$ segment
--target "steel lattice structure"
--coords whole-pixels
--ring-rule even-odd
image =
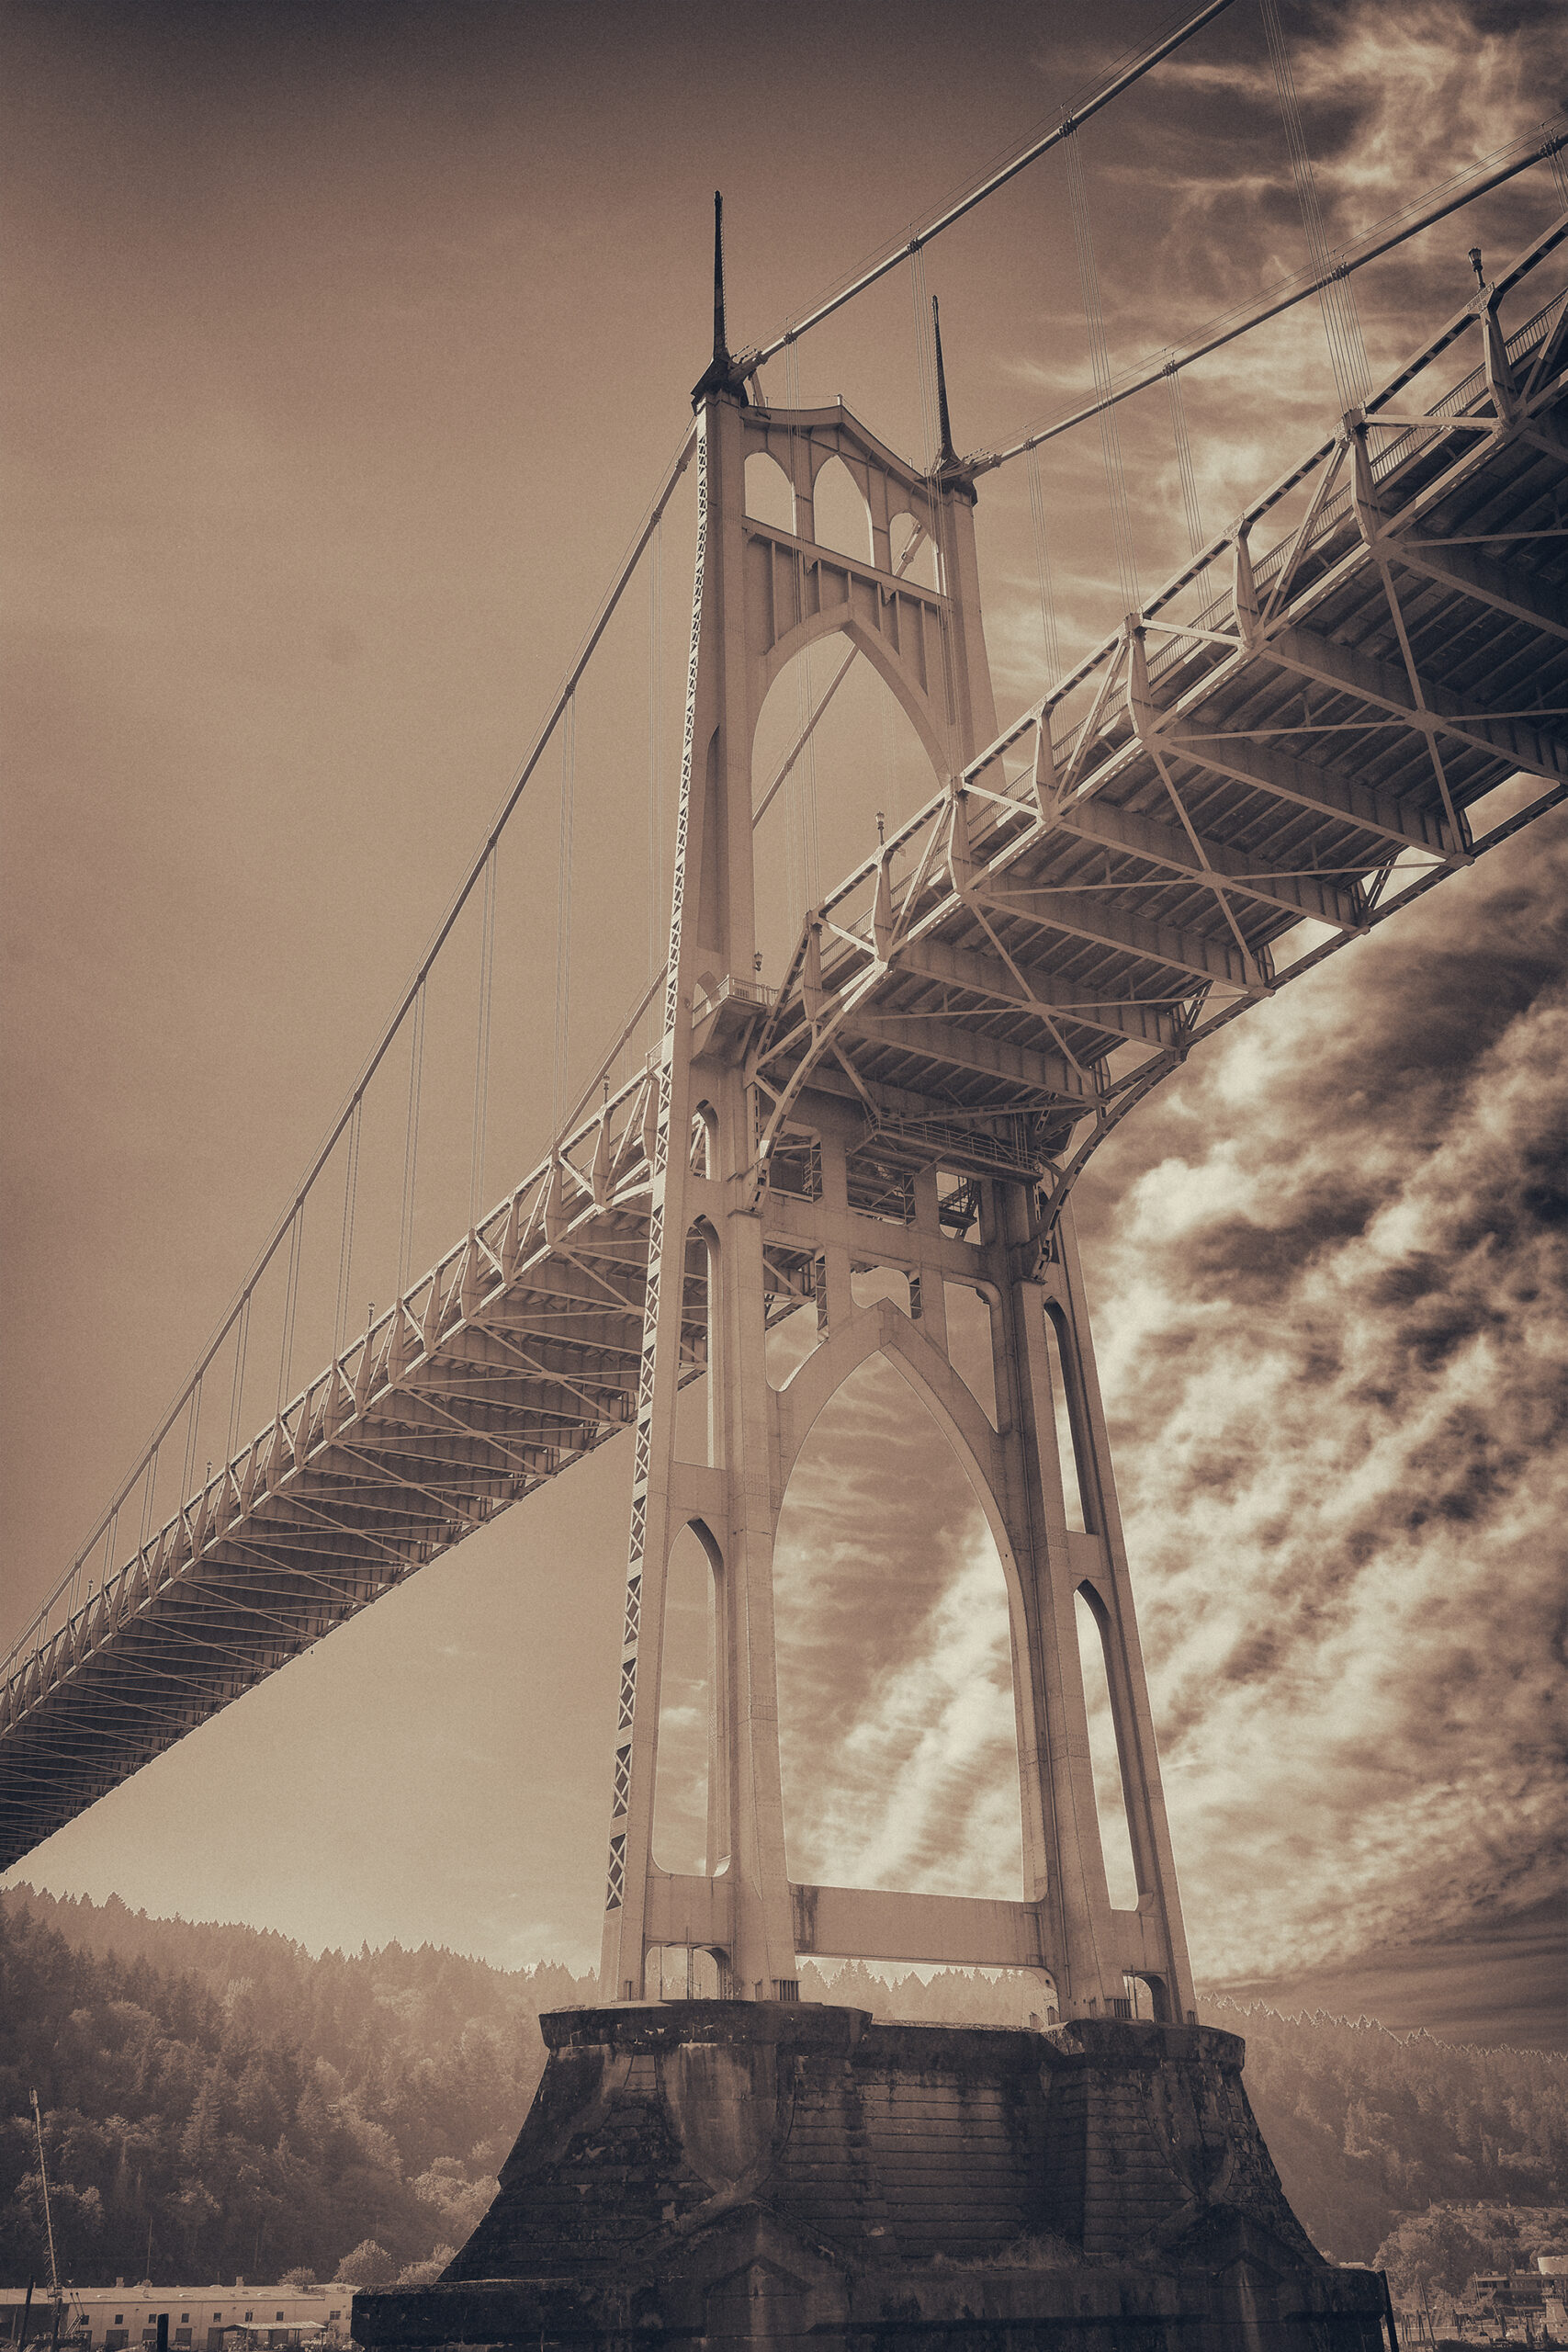
[[[0,1691],[0,1867],[8,1864],[211,1714],[490,1518],[633,1423],[645,1479],[652,1332],[674,1385],[703,1372],[714,1343],[709,1252],[688,1230],[662,1238],[672,1150],[697,1202],[718,1185],[716,1127],[671,1102],[671,1069],[720,1072],[748,1107],[739,1208],[759,1229],[765,1317],[826,1300],[820,1129],[837,1136],[844,1186],[831,1231],[850,1261],[973,1281],[1056,1283],[1068,1320],[1077,1312],[1066,1195],[1097,1144],[1201,1040],[1568,795],[1568,549],[1560,515],[1568,467],[1568,300],[1561,291],[1506,340],[1498,306],[1568,239],[1567,215],[1117,632],[999,735],[953,693],[954,650],[979,618],[952,535],[987,459],[906,467],[842,410],[773,412],[748,404],[743,373],[704,379],[705,434],[738,406],[749,447],[792,451],[797,467],[841,455],[869,496],[874,542],[864,563],[750,519],[726,518],[753,609],[772,616],[750,657],[776,668],[809,639],[837,631],[886,676],[912,713],[946,783],[812,911],[780,992],[762,990],[746,967],[682,964],[679,883],[665,1052],[565,1136],[534,1171],[87,1598],[67,1586],[8,1662]],[[919,1953],[1066,1965],[1066,1930],[1037,1924],[1037,1905],[964,1905]],[[649,1881],[636,1940],[605,1965],[618,1986],[659,1939],[738,1949],[742,1930],[695,1882]],[[942,586],[922,590],[891,568],[886,503],[897,493],[944,553]],[[617,1747],[610,1916],[625,1914],[636,1762],[630,1732]],[[1120,1927],[1114,1966],[1168,1976],[1179,2003],[1184,1963],[1172,1892],[1165,1946]],[[840,1890],[793,1889],[795,1949],[843,1950],[826,1917]],[[1480,365],[1427,409],[1416,390],[1423,372],[1464,334],[1480,339]],[[716,1509],[717,1468],[670,1471],[676,1515]],[[1477,838],[1466,812],[1519,776],[1540,789]],[[863,1907],[837,1923],[874,1957],[906,1932]],[[985,1209],[990,1187],[1038,1204],[1018,1234]],[[623,1725],[631,1724],[638,1629],[632,1576]],[[884,1308],[878,1343],[908,1344]]]

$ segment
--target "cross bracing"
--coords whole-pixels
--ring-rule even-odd
[[[1062,1199],[1100,1139],[1204,1037],[1471,860],[1568,788],[1568,565],[1562,525],[1568,336],[1561,295],[1505,343],[1495,305],[1568,236],[1565,220],[1175,579],[957,774],[812,911],[779,992],[733,974],[691,1004],[694,1033],[745,1073],[755,1108],[757,1145],[749,1178],[775,1314],[815,1296],[810,1232],[791,1206],[812,1191],[812,1149],[795,1112],[807,1092],[840,1098],[861,1124],[849,1160],[849,1216],[868,1263],[886,1254],[917,1170],[947,1170],[943,1219],[958,1272],[972,1188],[998,1174]],[[0,1862],[6,1864],[291,1657],[633,1420],[644,1346],[658,1080],[648,1069],[623,1086],[85,1599],[69,1588],[7,1662],[0,1700]],[[1468,332],[1480,333],[1483,365],[1427,410],[1417,405],[1420,368]],[[704,1262],[694,1251],[684,1262],[682,1358],[691,1377],[705,1364]],[[1468,812],[1518,776],[1536,785],[1529,805],[1476,835]],[[1292,497],[1303,512],[1263,546]]]
[[[1488,319],[1487,360],[1416,422],[1389,413],[1407,369],[1018,721],[832,893],[803,933],[786,988],[750,1049],[766,1108],[759,1177],[804,1084],[853,1089],[874,1124],[994,1110],[1028,1122],[1041,1180],[1061,1193],[1111,1126],[1201,1039],[1478,854],[1466,812],[1515,775],[1536,779],[1540,793],[1489,837],[1501,838],[1568,789],[1568,546],[1562,525],[1564,322],[1561,296],[1505,345]],[[1304,519],[1258,560],[1250,545],[1283,496],[1311,485]],[[1568,233],[1561,221],[1519,265],[1528,269]]]

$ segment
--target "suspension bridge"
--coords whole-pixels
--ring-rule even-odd
[[[1020,1557],[1029,1348],[1006,1302],[1032,1285],[1048,1299],[1074,1430],[1045,1488],[1054,1530],[1065,1476],[1097,1492],[1066,1551],[1072,1581],[1100,1594],[1140,1875],[1159,1899],[1126,1915],[1085,1895],[1105,1984],[1142,1973],[1180,2011],[1187,1970],[1069,1222],[1071,1188],[1099,1146],[1204,1040],[1460,871],[1568,795],[1568,300],[1561,282],[1568,209],[1504,267],[1484,271],[1400,368],[1370,380],[1352,299],[1355,270],[1524,170],[1563,175],[1560,126],[1517,143],[1349,250],[1325,242],[1274,12],[1265,7],[1312,265],[1152,369],[1111,375],[1075,130],[1230,5],[1218,0],[772,345],[731,354],[716,251],[714,360],[694,392],[694,418],[473,868],[290,1206],[146,1451],[0,1670],[0,1867],[12,1863],[164,1749],[407,1577],[625,1430],[631,1433],[633,1532],[611,1816],[606,1984],[629,1990],[655,1943],[735,1954],[731,1981],[788,1988],[792,1950],[1027,1962],[1089,1983],[1070,1894],[900,1916],[896,1898],[786,1887],[770,1815],[713,1819],[712,1852],[751,1852],[751,1898],[656,1871],[647,1852],[659,1660],[652,1521],[702,1527],[742,1589],[756,1480],[782,1490],[793,1445],[847,1363],[881,1346],[948,1409]],[[537,1163],[487,1207],[482,1198],[499,854],[550,748],[562,756],[560,911],[566,934],[577,697],[632,582],[656,559],[671,502],[695,480],[698,537],[668,950],[573,1104],[559,1049],[552,1136]],[[935,237],[1055,148],[1067,166],[1095,365],[1094,401],[1004,448],[958,454],[935,315],[925,359],[932,455],[907,461],[846,409],[776,401],[765,373],[883,274],[922,264]],[[1341,400],[1323,435],[1217,537],[1192,527],[1190,557],[1153,596],[1139,595],[1113,420],[1122,402],[1165,382],[1188,482],[1179,371],[1295,302],[1321,305]],[[985,479],[1094,419],[1101,424],[1122,621],[1078,662],[1043,662],[1036,697],[998,725],[986,655],[973,512]],[[937,787],[807,904],[779,985],[759,977],[752,835],[802,767],[840,678],[856,662],[877,673],[919,736]],[[468,1217],[423,1274],[410,1266],[430,989],[463,922],[478,929],[474,1136]],[[407,1089],[392,1303],[347,1329],[370,1103]],[[819,1344],[770,1407],[714,1433],[705,1464],[678,1462],[669,1435],[675,1392],[695,1379],[757,1399],[763,1333],[803,1311]],[[948,1381],[941,1299],[947,1282],[988,1290],[1011,1408],[989,1433]],[[772,1652],[733,1600],[731,1685],[716,1706],[715,1791],[755,1755]],[[841,662],[765,784],[750,773],[756,715],[773,684],[825,638]],[[815,485],[836,459],[865,507],[858,555],[818,539]],[[1081,1803],[1081,1758],[1036,1804],[1040,1886],[1062,1874],[1051,1804]],[[850,1310],[847,1274],[874,1266],[902,1276],[910,1307]],[[333,1299],[310,1298],[306,1216],[340,1235]],[[788,525],[750,512],[747,467],[761,458],[784,478]],[[331,1348],[302,1387],[291,1374],[301,1330],[331,1323]],[[1066,1705],[1041,1663],[1039,1739]]]

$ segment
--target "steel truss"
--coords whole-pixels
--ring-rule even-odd
[[[1202,1039],[1564,797],[1568,779],[1568,531],[1564,525],[1568,318],[1562,294],[1506,339],[1497,305],[1568,236],[1565,218],[1119,630],[976,755],[811,913],[778,996],[725,973],[687,1003],[693,1046],[740,1073],[753,1114],[743,1182],[762,1215],[761,1276],[769,1317],[820,1296],[821,1267],[807,1212],[821,1180],[805,1101],[840,1106],[846,1227],[858,1261],[875,1262],[936,1167],[949,1172],[920,1248],[934,1266],[979,1213],[986,1185],[1037,1186],[1046,1233],[1098,1143]],[[7,1662],[0,1687],[0,1866],[6,1865],[291,1657],[635,1420],[644,1346],[660,1075],[650,1067],[624,1086],[93,1591],[76,1580]],[[704,1370],[709,1334],[706,1258],[690,1245],[680,1258],[679,1379]],[[946,600],[829,555],[868,608],[951,621]],[[1419,374],[1464,333],[1480,335],[1481,366],[1427,411],[1409,396]],[[1528,807],[1475,838],[1469,811],[1519,775],[1541,785]],[[763,533],[769,563],[814,568],[807,550]]]

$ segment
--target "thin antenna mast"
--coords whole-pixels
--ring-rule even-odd
[[[35,2087],[29,2093],[35,2120],[43,2198],[52,2292],[57,2304],[59,2298],[59,2284],[41,2127],[41,2118],[37,2092]]]

